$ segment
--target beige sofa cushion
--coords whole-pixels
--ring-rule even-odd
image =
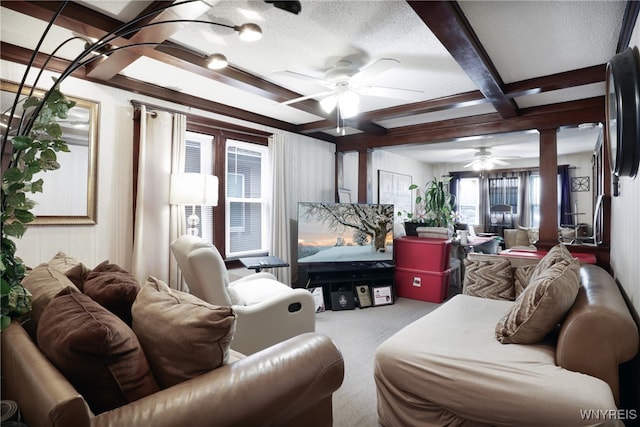
[[[235,329],[236,315],[231,307],[214,306],[190,294],[169,288],[165,283],[153,277],[149,277],[132,306],[133,327],[146,353],[153,371],[160,386],[166,388],[217,368],[227,361],[231,342]]]
[[[546,269],[539,268],[548,256],[552,260],[556,254],[550,251],[536,267],[532,275],[530,283],[520,295],[514,304],[497,324],[495,330],[496,337],[502,344],[513,343],[532,344],[540,341],[556,327],[574,303],[579,287],[579,261],[575,259],[558,259],[554,264],[548,265]]]
[[[508,259],[482,260],[478,260],[464,259],[465,271],[463,294],[487,298],[503,300],[515,300],[514,284],[510,261]]]
[[[36,328],[39,322],[43,312],[51,300],[62,290],[68,287],[72,287],[78,290],[68,277],[62,272],[46,263],[39,265],[30,271],[23,279],[21,283],[32,294],[32,309],[31,316]]]
[[[92,411],[97,414],[116,408],[154,393],[159,390],[139,342],[132,330],[116,316],[73,287],[68,287],[51,300],[43,312],[37,333],[38,345],[42,351],[87,401]]]
[[[90,271],[90,269],[77,259],[61,251],[60,251],[47,263],[53,268],[65,274],[74,284],[79,290],[83,291],[83,285],[87,275]]]

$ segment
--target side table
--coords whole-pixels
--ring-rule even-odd
[[[276,256],[259,256],[257,257],[245,257],[239,259],[242,264],[248,269],[253,269],[256,273],[260,272],[264,268],[269,268],[288,267],[289,263]]]

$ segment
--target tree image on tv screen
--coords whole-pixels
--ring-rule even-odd
[[[304,215],[306,219],[311,219],[323,224],[329,230],[341,234],[352,232],[351,240],[361,247],[370,242],[376,252],[385,252],[387,236],[393,229],[393,212],[394,208],[392,204],[380,204],[374,205],[352,204],[318,203],[310,203],[305,205]],[[337,247],[342,244],[339,237],[336,242]]]

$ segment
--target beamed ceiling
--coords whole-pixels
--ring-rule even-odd
[[[584,123],[598,123],[604,120],[604,82],[606,61],[629,44],[640,8],[638,2],[598,1],[497,2],[399,1],[301,1],[301,14],[290,13],[264,1],[203,1],[159,11],[174,2],[158,1],[93,1],[69,2],[63,9],[34,64],[41,66],[57,44],[70,35],[99,38],[135,17],[158,10],[143,22],[170,18],[197,19],[237,25],[251,21],[263,27],[263,39],[251,44],[239,41],[233,32],[215,25],[175,23],[148,27],[113,41],[116,46],[152,41],[155,45],[123,49],[75,71],[75,77],[207,111],[332,142],[340,152],[398,148],[405,155],[428,161],[444,161],[448,151],[421,156],[429,147],[466,148],[491,145],[491,135],[542,129],[568,129],[566,150],[593,150],[593,138],[580,137],[577,126]],[[287,76],[286,70],[320,79],[339,59],[349,59],[357,68],[365,67],[381,58],[394,58],[398,64],[366,84],[422,92],[417,101],[363,95],[358,116],[337,123],[335,113],[325,114],[317,97],[286,105],[282,102],[320,92],[319,84]],[[26,65],[44,28],[62,3],[55,1],[2,1],[1,59]],[[61,50],[46,68],[61,73],[83,47],[76,45]],[[217,72],[206,67],[205,56],[215,52],[226,54],[231,66]],[[564,145],[560,137],[558,151]]]

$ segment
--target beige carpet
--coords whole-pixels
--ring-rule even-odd
[[[395,304],[361,309],[318,313],[316,317],[316,331],[330,337],[342,352],[345,363],[345,375],[343,384],[333,397],[334,427],[377,427],[376,394],[373,372],[373,354],[378,345],[408,324],[437,308],[438,304],[403,298],[398,298]]]

